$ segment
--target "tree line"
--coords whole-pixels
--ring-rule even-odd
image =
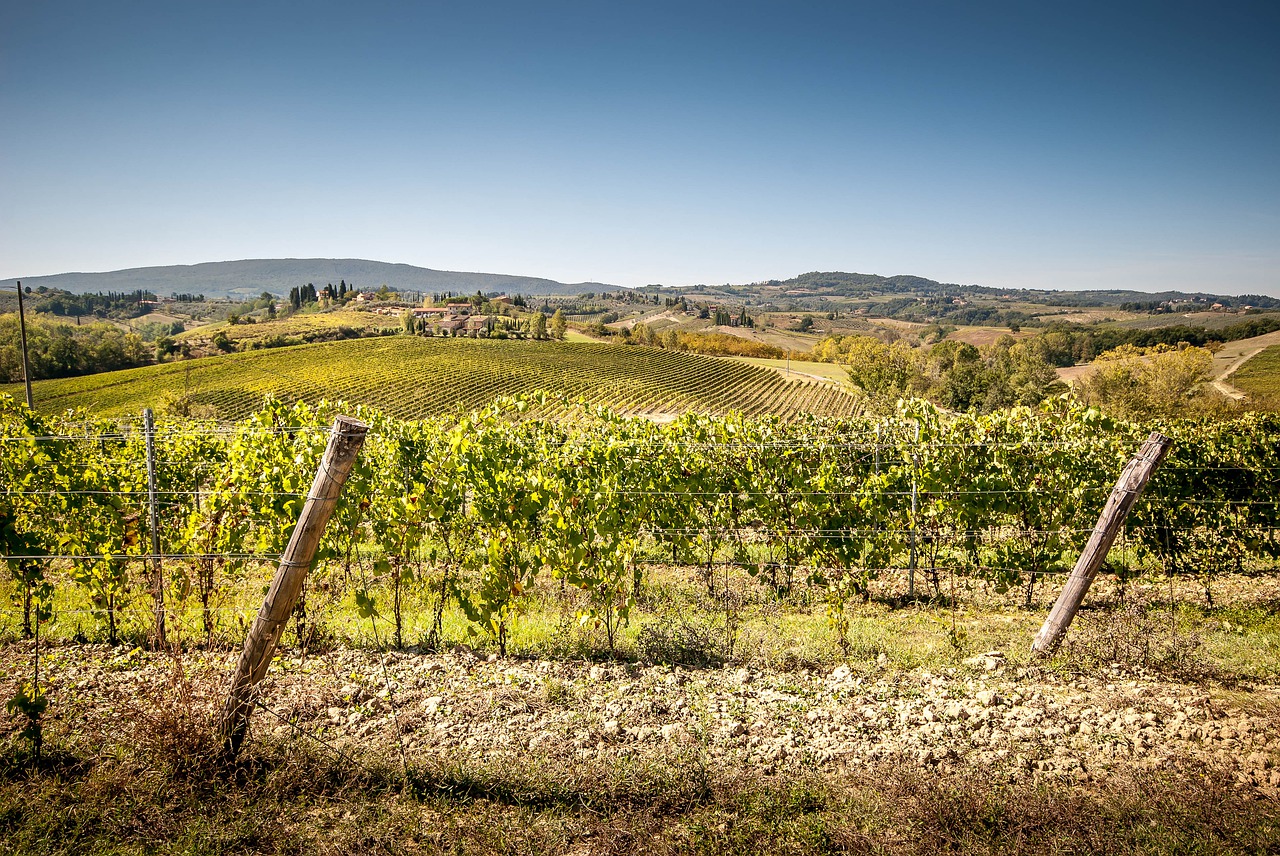
[[[31,379],[60,378],[135,367],[152,363],[156,358],[156,349],[138,333],[122,330],[111,323],[99,322],[77,325],[38,318],[28,319],[26,330]],[[0,381],[15,383],[22,380],[22,359],[19,320],[16,314],[0,315]]]

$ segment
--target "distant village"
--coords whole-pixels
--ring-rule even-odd
[[[498,327],[508,328],[513,319],[507,317],[503,311],[514,305],[513,299],[507,295],[485,298],[484,304],[480,307],[467,300],[450,301],[441,306],[408,306],[402,303],[372,307],[368,311],[381,315],[402,319],[408,316],[416,323],[417,332],[431,335],[480,337],[489,335]],[[358,305],[379,301],[377,293],[361,292],[352,302]],[[512,327],[506,332],[518,335],[520,331]]]
[[[413,293],[377,292],[360,292],[345,301],[358,310],[398,319],[407,332],[428,336],[484,338],[547,338],[549,321],[544,313],[520,316],[516,310],[522,308],[529,311],[524,296],[499,295],[462,297],[449,294],[433,295],[431,299],[413,300]]]

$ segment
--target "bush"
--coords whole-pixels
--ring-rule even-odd
[[[642,661],[655,664],[676,665],[697,668],[712,668],[722,666],[727,659],[722,640],[722,634],[706,624],[680,619],[673,626],[662,622],[648,622],[640,628],[636,642],[637,654]]]

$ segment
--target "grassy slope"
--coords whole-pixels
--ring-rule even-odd
[[[497,396],[542,390],[586,399],[632,413],[723,412],[730,410],[787,415],[802,411],[843,416],[853,409],[853,399],[826,383],[790,382],[771,369],[690,354],[607,344],[416,338],[397,336],[307,345],[229,355],[35,384],[38,406],[49,411],[83,406],[105,416],[135,413],[145,406],[158,407],[177,397],[217,408],[217,417],[234,418],[253,410],[268,392],[286,400],[338,399],[375,406],[401,417],[424,416],[482,404]]]
[[[733,356],[720,358],[755,366],[763,366],[776,370],[785,377],[817,380],[830,382],[838,386],[844,386],[849,376],[844,367],[836,364],[806,361]]]
[[[258,320],[253,324],[217,322],[192,328],[178,338],[199,348],[210,348],[209,342],[219,330],[242,349],[252,348],[271,339],[285,339],[294,344],[336,338],[340,327],[367,333],[385,329],[400,330],[401,322],[398,316],[384,316],[348,307],[325,312],[303,312],[274,320]]]
[[[1213,374],[1218,377],[1241,368],[1245,362],[1261,353],[1269,346],[1280,344],[1280,331],[1273,332],[1259,336],[1226,343],[1214,355]]]
[[[192,741],[171,727],[153,730],[142,746],[107,740],[93,754],[60,752],[42,770],[29,772],[6,757],[7,774],[0,778],[0,851],[31,854],[238,853],[516,854],[543,853],[675,854],[978,853],[1275,853],[1280,813],[1272,801],[1252,801],[1221,775],[1153,773],[1115,778],[1092,790],[1062,783],[999,785],[978,775],[924,773],[884,766],[855,772],[841,781],[709,771],[695,755],[681,765],[659,766],[636,762],[563,766],[532,755],[519,764],[444,759],[399,770],[391,760],[362,758],[347,762],[308,742],[270,740],[254,746],[237,768],[218,770],[181,745]]]
[[[1280,343],[1268,347],[1257,355],[1251,358],[1229,376],[1230,382],[1248,394],[1251,398],[1276,402],[1280,402]]]
[[[1262,313],[1250,315],[1231,312],[1205,312],[1146,315],[1119,324],[1118,326],[1137,329],[1152,329],[1170,326],[1184,325],[1209,329],[1220,329],[1251,320],[1260,320],[1267,317],[1275,317],[1278,313]]]

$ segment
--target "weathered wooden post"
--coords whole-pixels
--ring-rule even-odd
[[[226,701],[220,725],[220,733],[226,753],[233,758],[237,754],[246,732],[253,706],[252,690],[265,675],[281,634],[292,611],[342,487],[351,471],[368,429],[365,423],[340,415],[335,421],[325,452],[294,530],[260,610],[247,636]]]
[[[1171,447],[1172,439],[1153,432],[1134,458],[1129,461],[1109,497],[1090,538],[1044,624],[1032,644],[1032,653],[1046,656],[1053,653],[1059,645],[1104,561],[1132,506]]]
[[[143,409],[143,423],[145,438],[148,491],[148,506],[149,528],[153,569],[153,597],[155,617],[155,642],[162,651],[166,646],[166,627],[164,597],[164,583],[159,541],[155,462],[155,428],[153,412],[149,407]]]

